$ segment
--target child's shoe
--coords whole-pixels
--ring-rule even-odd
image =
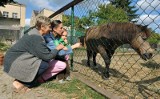
[[[63,80],[64,79],[57,81],[61,84],[67,83]]]
[[[65,81],[66,80],[67,81],[71,81],[71,79],[70,76],[66,77]]]

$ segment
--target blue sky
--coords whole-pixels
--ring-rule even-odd
[[[29,23],[31,16],[33,10],[38,10],[39,11],[44,8],[50,9],[54,11],[58,10],[59,9],[65,5],[72,1],[73,0],[13,0],[16,1],[22,4],[26,5],[26,22],[27,26],[30,22]]]
[[[160,0],[132,0],[132,5],[135,5],[138,10],[137,13],[139,16],[138,20],[138,24],[147,25],[149,25],[149,27],[155,30],[155,31],[160,33]],[[54,11],[56,11],[65,5],[72,1],[73,0],[13,0],[25,5],[26,5],[26,24],[29,24],[30,22],[31,15],[33,10],[40,10],[44,8],[50,9]],[[99,3],[100,4],[109,3],[109,1],[107,0],[83,0],[87,2],[84,2],[80,4],[81,5],[75,7],[75,15],[80,16],[84,15],[89,9],[92,10],[94,9],[95,10]]]

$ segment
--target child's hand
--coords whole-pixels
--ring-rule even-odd
[[[66,47],[64,47],[63,50],[67,51],[69,49]]]
[[[63,44],[59,44],[56,48],[58,50],[60,50],[64,48],[65,46]]]
[[[81,43],[77,43],[73,45],[70,47],[73,49],[81,47]]]
[[[64,41],[67,45],[68,41],[67,38],[66,40],[65,38]]]
[[[75,45],[75,48],[77,48],[81,47],[82,44],[81,43],[77,43],[73,45]]]

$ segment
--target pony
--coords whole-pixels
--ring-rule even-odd
[[[151,33],[150,29],[147,28],[147,26],[144,26],[132,23],[126,22],[122,23],[111,23],[105,24],[98,26],[90,27],[87,31],[84,37],[84,43],[86,47],[87,53],[87,65],[90,66],[90,57],[93,56],[93,63],[95,67],[96,65],[96,56],[98,52],[102,57],[105,63],[105,68],[104,72],[102,76],[104,79],[108,79],[110,75],[109,74],[109,67],[111,60],[112,57],[116,49],[120,46],[124,44],[128,44],[139,54],[142,59],[147,60],[151,58],[152,58],[153,50],[150,45],[149,42],[146,41],[149,36],[150,38]],[[83,41],[82,39],[81,41]]]

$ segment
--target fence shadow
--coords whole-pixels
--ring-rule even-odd
[[[141,63],[142,66],[153,69],[160,69],[160,64],[157,63],[153,61],[149,61],[145,63]]]
[[[87,60],[85,59],[83,59],[81,63],[79,62],[74,61],[75,63],[91,68],[93,70],[100,75],[103,76],[103,73],[105,69],[105,67],[101,66],[98,62],[96,67],[98,68],[94,68],[93,64],[92,66],[93,62],[94,61],[89,61],[91,62],[91,66],[89,67],[87,64]],[[123,78],[128,79],[128,76],[125,75],[121,73],[115,69],[110,68],[110,72],[109,70],[110,74],[110,76],[118,78]]]
[[[148,87],[149,84],[154,84],[152,83],[159,82],[160,80],[160,76],[153,78],[145,80],[137,81],[134,82],[130,81],[129,77],[121,73],[115,69],[110,68],[110,74],[112,77],[121,78],[119,79],[123,78],[124,81],[130,83],[134,83],[138,88],[138,93],[136,94],[140,94],[144,97],[143,98],[147,99],[150,95],[150,97],[155,95],[152,94],[160,95],[160,89],[156,88],[157,87],[153,88]],[[100,75],[103,76],[103,73],[105,69],[103,66],[98,63],[97,62],[97,67],[99,68],[92,68],[94,67],[93,65],[93,61],[89,61],[91,62],[91,66],[88,68],[90,68]],[[148,63],[141,63],[142,65],[147,67],[150,68],[155,69],[155,68],[159,69],[160,67],[158,66],[160,65],[154,62],[148,62],[150,63],[146,62]],[[87,62],[87,61],[88,60],[84,59],[82,60],[81,61],[81,62],[74,61],[75,63],[88,67]]]
[[[156,86],[157,89],[152,88],[148,87],[149,85],[154,83],[160,81],[160,76],[157,77],[153,78],[150,78],[152,79],[138,81],[132,82],[128,80],[126,80],[126,82],[133,83],[137,85],[138,86],[138,90],[141,95],[146,99],[150,96],[153,96],[153,94],[157,93],[155,94],[160,95],[160,88],[159,90]]]

